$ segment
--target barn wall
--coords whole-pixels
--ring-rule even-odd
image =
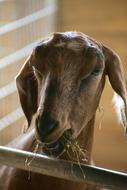
[[[59,30],[64,31],[72,30],[81,31],[104,43],[114,49],[118,53],[122,60],[124,67],[127,73],[127,50],[126,46],[127,42],[127,0],[93,0],[95,1],[89,0],[60,0],[59,3],[60,10],[59,11]],[[98,114],[98,120],[96,123],[95,133],[95,137],[93,151],[93,158],[97,165],[109,168],[116,169],[123,171],[127,171],[127,144],[125,140],[123,130],[118,123],[111,101],[112,99],[113,91],[111,87],[107,81],[100,105],[105,110]],[[99,124],[102,119],[101,129],[99,129]]]

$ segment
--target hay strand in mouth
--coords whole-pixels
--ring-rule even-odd
[[[84,180],[85,178],[85,174],[81,166],[79,155],[77,151],[75,149],[75,152],[77,160],[78,165],[83,175]]]
[[[35,156],[33,156],[33,157],[30,161],[29,158],[26,158],[25,163],[25,167],[28,168],[28,180],[30,180],[31,179],[30,166],[33,161],[35,158]],[[38,151],[40,145],[37,141],[37,143],[34,149],[33,153],[35,153],[35,155]]]
[[[69,152],[70,149],[74,154],[75,150],[78,154],[81,161],[87,161],[88,160],[87,156],[88,154],[87,150],[84,150],[76,139],[73,139],[72,136],[67,135],[69,136],[65,137],[67,136],[62,137],[64,138],[64,140],[63,144],[65,148],[69,155],[70,158],[71,156],[71,155]],[[72,159],[72,161],[77,161],[74,159]]]
[[[100,117],[99,125],[98,126],[99,130],[103,129],[102,128],[102,121],[104,117],[104,110],[103,106],[99,106],[98,109],[99,113],[101,114]]]
[[[86,162],[87,161],[87,157],[86,154],[88,152],[82,149],[77,141],[73,139],[73,140],[71,139],[68,143],[66,147],[66,150],[68,155],[70,159],[71,160],[77,163],[82,173],[83,177],[84,178],[85,178],[85,174],[81,166],[82,161],[83,162]],[[70,153],[68,149],[70,148],[71,152],[72,150],[72,156]]]
[[[63,138],[64,138],[63,145],[64,145],[66,153],[67,153],[68,157],[72,162],[76,162],[78,165],[82,173],[83,177],[84,178],[85,178],[85,174],[81,166],[82,161],[83,162],[87,162],[88,160],[88,152],[81,147],[76,139],[73,139],[70,133],[66,133]],[[65,142],[67,143],[64,144],[64,142]],[[73,167],[72,170],[73,172]]]

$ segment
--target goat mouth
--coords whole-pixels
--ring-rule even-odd
[[[49,143],[43,143],[43,149],[44,153],[48,155],[48,156],[59,157],[64,153],[65,149],[66,146],[72,135],[72,131],[70,129],[66,131],[65,131],[61,137],[57,140],[53,142]]]

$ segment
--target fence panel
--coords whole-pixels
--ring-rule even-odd
[[[37,1],[31,0],[27,0],[29,1],[24,0],[20,1],[13,0],[11,1],[1,1],[0,4],[0,144],[5,144],[21,133],[21,130],[24,120],[23,114],[20,107],[18,98],[14,79],[22,65],[27,56],[28,56],[32,49],[42,38],[55,31],[56,25],[56,20],[57,4],[55,0],[35,0]]]

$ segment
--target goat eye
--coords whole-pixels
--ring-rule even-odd
[[[89,75],[83,79],[82,79],[80,83],[79,92],[81,92],[84,88],[86,83],[91,79],[93,78],[91,77],[98,76],[101,72],[102,74],[103,69],[97,68],[93,70],[90,74],[91,75]]]
[[[81,80],[79,88],[79,93],[84,89],[85,85],[87,82],[88,81],[90,80],[91,76],[90,74],[89,76],[88,76],[85,78]]]
[[[90,74],[96,76],[102,72],[102,69],[96,69],[98,68],[94,69],[92,73]]]

